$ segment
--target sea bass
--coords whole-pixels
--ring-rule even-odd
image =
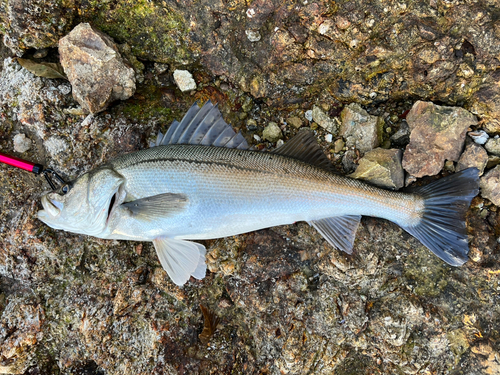
[[[465,222],[465,214],[473,197],[478,194],[479,172],[474,168],[464,170],[407,193],[386,190],[333,173],[331,165],[310,131],[303,131],[272,153],[248,150],[248,145],[241,133],[236,134],[224,121],[217,107],[208,102],[200,109],[195,103],[180,122],[174,122],[164,136],[160,132],[154,147],[123,155],[81,176],[58,191],[43,196],[41,200],[44,209],[38,212],[38,218],[51,227],[105,239],[152,241],[161,264],[175,284],[182,285],[192,276],[201,280],[206,274],[205,246],[190,240],[204,240],[236,235],[264,228],[304,221],[315,227],[331,245],[350,254],[361,215],[384,218],[397,224],[419,240],[435,254],[450,265],[458,266],[467,261],[468,246]]]

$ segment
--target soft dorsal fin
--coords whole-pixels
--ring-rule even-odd
[[[209,101],[200,109],[196,102],[194,103],[180,122],[174,121],[169,128],[165,136],[159,131],[156,142],[151,142],[150,147],[174,144],[180,144],[201,145],[243,149],[248,149],[248,145],[245,139],[241,133],[235,133],[231,126],[224,121],[218,108]]]
[[[290,157],[327,170],[333,170],[333,167],[330,161],[319,146],[312,132],[307,130],[301,130],[298,134],[282,146],[272,152],[277,154]]]
[[[357,229],[361,218],[359,215],[346,215],[348,216],[331,217],[318,220],[310,221],[309,224],[316,228],[321,235],[333,246],[351,255]]]

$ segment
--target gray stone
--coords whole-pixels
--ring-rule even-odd
[[[354,147],[363,153],[370,151],[380,144],[381,135],[384,123],[383,119],[379,117],[370,115],[356,103],[352,103],[343,109],[341,113],[341,121],[340,134],[345,138],[347,147]]]
[[[487,172],[480,180],[481,196],[484,198],[488,199],[497,206],[500,206],[500,166],[496,166],[495,168]]]
[[[475,143],[471,143],[467,145],[459,160],[455,169],[457,172],[470,167],[475,167],[479,169],[481,176],[488,162],[488,155],[486,151],[483,147]]]
[[[483,130],[479,130],[477,131],[472,131],[467,134],[467,135],[473,139],[475,143],[482,145],[486,143],[489,138],[489,135]]]
[[[407,117],[407,121],[411,130],[410,141],[404,153],[403,160],[403,167],[407,172],[416,177],[430,176],[439,173],[443,167],[445,160],[458,161],[463,147],[467,130],[469,126],[477,124],[477,119],[473,114],[462,108],[438,106],[430,102],[419,101],[414,104]]]
[[[31,140],[24,135],[26,134],[18,134],[14,136],[13,141],[14,147],[14,151],[21,153],[23,153],[27,151],[31,148]]]
[[[491,138],[485,143],[485,147],[488,152],[494,155],[499,156],[500,156],[500,138]]]
[[[403,146],[409,143],[410,135],[410,129],[407,123],[406,122],[402,122],[399,129],[390,137],[390,140],[395,143],[394,144]]]
[[[196,83],[193,78],[192,74],[189,71],[185,70],[175,70],[173,74],[174,80],[177,85],[182,92],[191,91],[196,89],[197,87]]]
[[[323,110],[317,106],[314,106],[312,110],[312,118],[316,123],[327,131],[331,133],[336,133],[338,129],[336,122],[323,112]]]
[[[133,95],[136,87],[134,70],[121,56],[117,47],[110,37],[93,28],[87,23],[82,23],[77,26],[65,37],[59,41],[59,51],[62,65],[72,86],[73,97],[78,101],[84,110],[93,113],[101,112],[113,101],[126,99]]]
[[[400,149],[388,149],[377,148],[366,153],[359,161],[359,165],[354,173],[352,173],[349,177],[361,179],[379,186],[392,189],[398,189],[404,186],[404,171],[401,164],[402,152]]]
[[[282,138],[282,134],[281,130],[278,125],[274,122],[269,122],[268,126],[265,127],[262,137],[270,142],[276,142],[278,139]]]

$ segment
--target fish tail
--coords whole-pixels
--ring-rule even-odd
[[[479,170],[475,168],[469,168],[443,178],[428,185],[416,189],[412,192],[425,198],[421,221],[412,226],[402,226],[405,230],[418,239],[436,255],[449,264],[455,266],[460,266],[468,260],[468,240],[466,229],[465,216],[471,201],[479,193]]]

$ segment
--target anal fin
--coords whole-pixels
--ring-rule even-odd
[[[345,216],[332,217],[311,221],[308,223],[313,226],[331,245],[351,255],[352,252],[354,241],[361,217],[360,215],[347,215]]]
[[[183,285],[193,276],[198,279],[204,279],[206,270],[205,258],[206,250],[204,246],[198,243],[194,242],[169,238],[158,238],[153,241],[160,263],[175,284],[179,286]]]

